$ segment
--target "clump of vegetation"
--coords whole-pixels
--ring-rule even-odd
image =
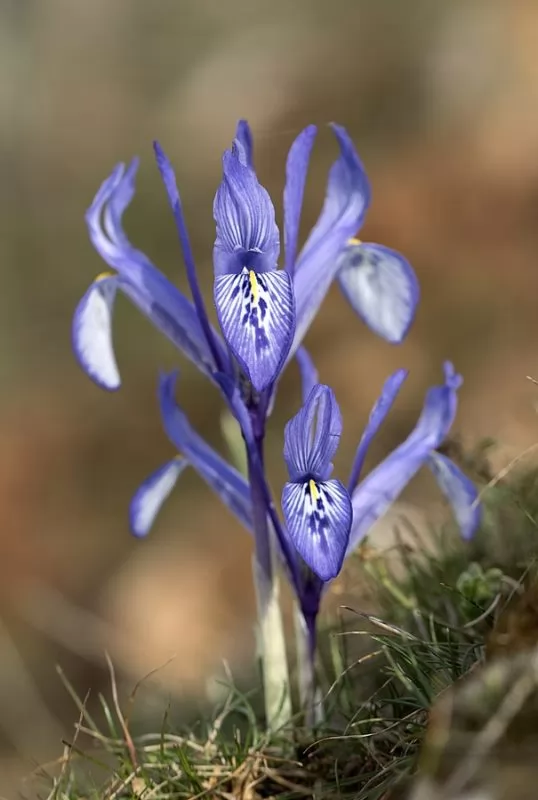
[[[496,797],[526,798],[529,785],[532,754],[522,765],[522,754],[538,728],[538,583],[535,566],[538,549],[538,469],[515,470],[499,479],[489,474],[483,446],[471,456],[459,453],[465,467],[489,485],[482,495],[484,510],[482,528],[471,543],[463,543],[452,529],[432,532],[429,547],[400,544],[398,570],[393,572],[384,554],[363,550],[355,560],[357,570],[368,580],[379,609],[375,615],[343,608],[339,625],[323,632],[319,666],[324,688],[323,711],[314,728],[301,726],[299,717],[283,731],[268,732],[259,715],[260,699],[256,692],[242,693],[229,679],[225,701],[211,717],[184,732],[173,730],[167,713],[158,732],[131,736],[128,715],[135,694],[121,707],[111,664],[112,702],[101,698],[103,725],[93,718],[69,686],[81,714],[74,733],[53,773],[43,769],[42,779],[51,800],[142,798],[308,798],[371,800],[489,798],[488,786],[497,775]],[[517,761],[526,780],[517,779],[512,767]],[[464,794],[481,786],[482,795]]]

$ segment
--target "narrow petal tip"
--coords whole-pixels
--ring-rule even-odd
[[[253,134],[247,121],[243,119],[240,119],[237,125],[236,132],[236,140],[240,143],[242,150],[241,157],[244,164],[252,168],[253,166]]]
[[[75,355],[81,367],[91,380],[106,391],[116,391],[121,387],[121,381],[112,343],[112,317],[117,289],[117,278],[113,275],[105,274],[94,281],[79,303],[74,315],[72,327],[72,342]]]
[[[451,389],[457,390],[462,386],[463,382],[463,376],[456,372],[453,363],[447,360],[443,365],[445,380],[445,384]]]
[[[306,402],[313,388],[319,381],[319,375],[312,359],[308,352],[304,346],[300,346],[296,353],[296,360],[299,367],[301,378],[303,404]]]
[[[154,152],[158,168],[164,183],[171,203],[175,202],[178,193],[176,181],[171,163],[160,144],[156,139],[153,143]]]

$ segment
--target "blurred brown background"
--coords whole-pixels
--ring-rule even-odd
[[[60,755],[62,731],[70,736],[75,713],[54,670],[59,661],[80,693],[105,687],[104,648],[131,683],[175,653],[177,658],[158,675],[159,684],[181,706],[181,697],[206,697],[208,683],[225,657],[239,673],[252,659],[253,598],[249,580],[251,542],[193,474],[185,474],[147,542],[134,542],[127,531],[127,504],[139,481],[173,452],[161,429],[155,396],[156,369],[176,365],[178,356],[126,302],[118,303],[116,346],[123,377],[123,390],[111,397],[94,387],[78,369],[70,350],[70,321],[76,302],[103,265],[87,240],[83,215],[98,186],[119,160],[142,156],[137,196],[125,223],[132,240],[169,276],[185,285],[174,227],[152,158],[151,140],[158,138],[174,161],[203,285],[211,297],[212,198],[220,177],[220,155],[229,144],[238,118],[247,116],[254,130],[259,177],[277,199],[282,195],[285,153],[297,132],[311,121],[321,126],[312,164],[304,216],[305,232],[316,218],[335,146],[324,124],[335,119],[351,131],[374,187],[374,201],[361,237],[402,249],[414,264],[423,288],[418,318],[404,346],[394,349],[368,333],[334,288],[307,339],[324,381],[334,386],[345,417],[345,437],[337,466],[348,465],[369,409],[387,373],[402,365],[412,369],[405,391],[373,451],[371,464],[412,427],[427,386],[440,378],[442,359],[452,358],[465,376],[457,427],[470,442],[488,434],[502,441],[501,460],[531,444],[536,434],[536,388],[524,378],[538,369],[538,3],[513,0],[250,0],[91,0],[5,0],[0,4],[1,260],[3,290],[0,294],[0,734],[0,794],[11,792],[17,775],[31,770],[33,761]],[[219,443],[219,398],[183,361],[182,398],[193,422],[215,445]],[[271,470],[277,492],[284,474],[281,462],[282,422],[294,412],[298,399],[296,376],[291,369],[280,395],[269,446]],[[408,502],[419,503],[432,487],[425,479],[409,491]]]

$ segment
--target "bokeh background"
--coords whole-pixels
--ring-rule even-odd
[[[307,339],[324,381],[334,386],[346,423],[337,467],[348,464],[369,409],[387,373],[402,365],[412,369],[406,388],[372,452],[371,465],[412,428],[426,387],[440,378],[442,360],[451,358],[466,378],[456,428],[470,444],[488,435],[499,439],[499,463],[531,444],[537,435],[536,387],[525,378],[538,370],[538,5],[532,0],[292,0],[91,0],[3,0],[0,6],[0,270],[0,794],[8,795],[37,762],[60,755],[62,736],[71,737],[76,711],[54,669],[59,662],[78,692],[106,690],[105,649],[130,685],[176,653],[146,693],[148,716],[164,708],[147,698],[170,695],[177,710],[186,698],[206,700],[223,658],[240,674],[251,665],[254,605],[250,583],[250,541],[196,477],[186,473],[147,542],[134,542],[127,531],[127,502],[140,481],[173,452],[161,429],[155,394],[157,369],[178,364],[177,355],[126,302],[118,302],[117,349],[123,377],[122,391],[110,396],[93,386],[80,371],[70,351],[70,323],[75,304],[103,265],[87,240],[83,214],[98,187],[117,161],[142,156],[136,199],[125,221],[131,239],[180,285],[185,284],[173,223],[152,157],[151,140],[158,138],[174,161],[202,282],[210,298],[213,196],[220,177],[220,156],[231,140],[238,117],[248,117],[255,133],[257,172],[280,208],[286,151],[297,132],[311,121],[320,125],[304,212],[305,232],[314,221],[321,204],[326,173],[337,150],[325,123],[334,120],[348,126],[373,183],[374,199],[362,237],[401,249],[413,263],[423,287],[420,311],[406,343],[398,349],[377,340],[353,315],[335,287]],[[194,425],[221,447],[219,397],[182,361],[181,399]],[[282,424],[298,406],[297,378],[291,369],[280,394],[269,443],[269,464],[277,491],[284,475],[281,459]],[[439,500],[425,477],[412,486],[403,501],[418,513]]]

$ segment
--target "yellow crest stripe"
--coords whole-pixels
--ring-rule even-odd
[[[117,276],[117,273],[113,271],[105,271],[96,276],[94,283],[96,283],[102,280]]]
[[[250,286],[253,298],[256,301],[258,298],[259,289],[256,274],[253,270],[249,270],[249,278]]]

